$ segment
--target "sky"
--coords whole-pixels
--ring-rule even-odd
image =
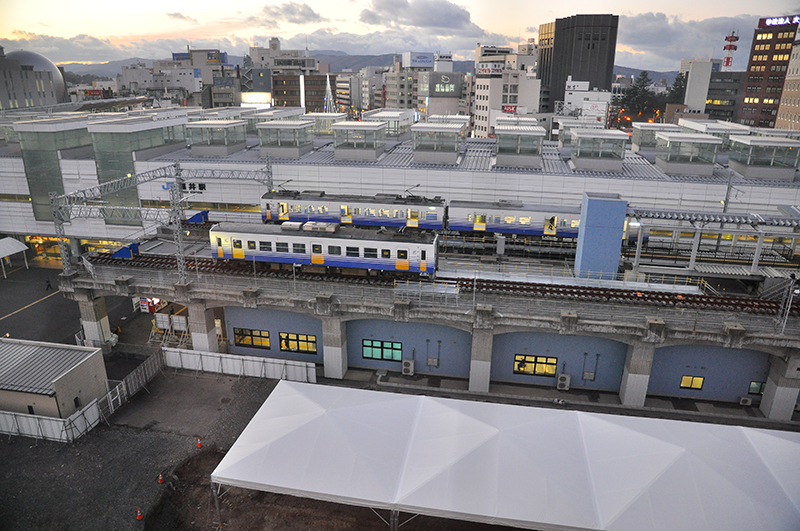
[[[541,2],[529,0],[314,0],[267,3],[263,1],[238,0],[229,4],[215,0],[138,0],[134,2],[65,2],[61,0],[0,0],[0,44],[7,52],[22,49],[40,53],[59,64],[74,62],[101,62],[131,58],[162,59],[189,46],[196,48],[217,48],[232,55],[245,55],[251,45],[265,46],[270,37],[280,37],[282,49],[336,50],[352,54],[375,54],[417,52],[451,52],[459,60],[473,60],[476,43],[515,46],[532,37],[538,42],[538,25],[575,14],[590,13],[612,13],[620,16],[615,65],[654,71],[678,70],[681,59],[721,57],[724,36],[734,29],[740,34],[739,50],[734,57],[733,70],[745,70],[753,32],[759,18],[800,14],[800,0],[674,0],[655,2],[651,0],[563,0],[559,2]]]

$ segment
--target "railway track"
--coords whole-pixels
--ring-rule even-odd
[[[781,305],[779,301],[740,297],[715,296],[699,294],[685,294],[600,287],[577,286],[468,278],[452,280],[462,293],[477,293],[493,295],[546,298],[559,300],[617,304],[629,304],[680,309],[732,312],[741,312],[754,315],[777,315]],[[353,276],[292,271],[273,269],[267,264],[260,262],[227,261],[202,258],[186,257],[187,270],[208,274],[231,275],[289,280],[318,281],[374,285],[380,287],[390,287],[395,285],[395,279],[387,276]],[[160,255],[141,255],[132,259],[114,258],[109,255],[96,255],[89,260],[94,264],[104,266],[117,266],[147,269],[176,270],[176,257]],[[800,302],[792,305],[791,316],[800,316]]]

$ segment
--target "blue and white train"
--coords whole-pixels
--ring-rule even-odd
[[[264,223],[289,221],[297,222],[315,221],[357,226],[390,227],[408,227],[421,229],[440,230],[444,228],[446,212],[446,203],[440,196],[432,199],[414,196],[406,197],[381,193],[375,196],[329,195],[324,192],[310,191],[299,192],[295,191],[280,190],[264,194],[261,199],[262,219]]]
[[[494,233],[527,236],[545,236],[561,238],[577,238],[580,218],[580,209],[560,206],[538,205],[528,205],[513,201],[485,202],[463,201],[452,201],[448,204],[440,196],[430,199],[417,196],[406,197],[384,194],[374,196],[330,195],[320,192],[281,191],[265,193],[261,200],[262,219],[264,223],[290,221],[316,221],[366,227],[402,227],[433,230],[448,230],[466,233]]]
[[[341,227],[335,223],[311,222],[286,222],[281,225],[269,225],[223,222],[213,226],[208,233],[215,258],[265,262],[280,264],[294,264],[323,267],[328,270],[349,269],[387,271],[433,275],[437,265],[437,235],[426,232],[407,232],[368,230],[349,227]]]

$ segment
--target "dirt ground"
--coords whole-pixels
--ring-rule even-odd
[[[220,512],[224,529],[228,531],[300,531],[311,530],[342,531],[386,531],[388,526],[370,509],[237,488],[223,487],[220,498]],[[211,473],[224,456],[224,452],[214,449],[209,449],[191,457],[175,470],[174,474],[167,480],[168,486],[164,496],[145,521],[145,531],[193,531],[217,529],[219,525],[210,480]],[[402,530],[415,531],[497,531],[512,529],[507,527],[456,521],[418,515],[403,526]],[[389,520],[388,511],[378,511],[382,518]],[[404,522],[414,515],[402,514],[400,522]]]

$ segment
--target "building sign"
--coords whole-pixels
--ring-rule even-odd
[[[475,73],[478,75],[489,75],[502,74],[503,71],[504,63],[479,63]]]
[[[794,25],[800,24],[800,15],[794,15],[792,16],[773,17],[767,18],[763,18],[759,20],[758,28],[763,28],[775,26]]]
[[[502,108],[502,112],[507,113],[512,113],[510,114],[516,113],[517,107],[516,105],[503,105]]]
[[[412,52],[404,52],[402,59],[402,63],[404,67],[415,68],[432,68],[434,65],[434,53]]]
[[[420,96],[441,97],[458,97],[461,95],[463,79],[461,74],[449,72],[445,73],[441,72],[431,72],[420,75],[419,92]]]

